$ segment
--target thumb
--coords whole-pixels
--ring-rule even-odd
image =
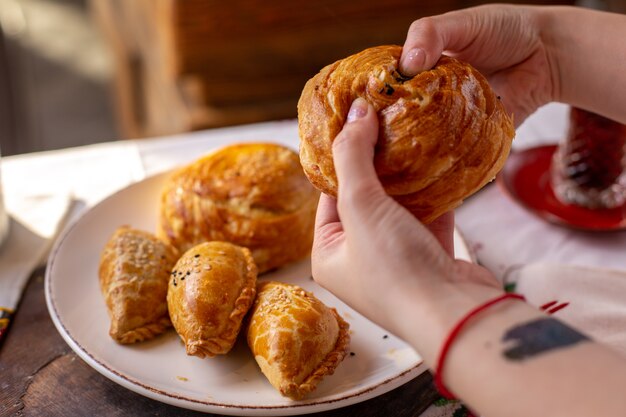
[[[367,212],[372,202],[386,196],[385,192],[375,170],[373,162],[375,145],[378,138],[378,120],[375,110],[368,102],[361,98],[357,98],[353,103],[348,114],[347,121],[342,130],[335,138],[333,144],[333,157],[338,183],[338,193],[337,200],[338,208],[343,224],[347,219],[341,213]]]
[[[422,71],[428,70],[434,66],[439,59],[444,49],[444,44],[441,33],[436,23],[437,17],[428,17],[414,21],[410,27],[402,51],[399,67],[400,72],[407,76],[414,76]]]
[[[403,48],[399,66],[400,72],[407,76],[414,76],[419,72],[431,69],[437,62],[444,51],[458,51],[465,47],[475,35],[475,29],[466,13],[451,12],[438,16],[421,18],[413,22],[409,28]]]

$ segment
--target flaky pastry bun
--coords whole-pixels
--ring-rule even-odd
[[[428,222],[461,204],[462,200],[478,190],[495,177],[507,158],[514,135],[514,125],[500,101],[482,75],[470,65],[443,55],[434,67],[409,79],[398,72],[398,63],[401,52],[401,46],[381,46],[368,49],[327,66],[306,83],[298,104],[298,115],[300,139],[300,158],[306,175],[315,187],[330,195],[337,196],[337,181],[332,156],[332,143],[344,125],[351,103],[360,96],[372,104],[378,116],[380,128],[374,161],[376,171],[387,193],[424,222]]]
[[[314,220],[319,193],[307,180],[301,167],[297,153],[287,147],[270,143],[251,143],[226,146],[180,169],[171,176],[164,186],[161,202],[158,235],[183,252],[200,243],[207,241],[224,241],[233,243],[250,249],[260,273],[308,256],[312,245]]]

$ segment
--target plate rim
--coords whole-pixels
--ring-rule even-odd
[[[384,394],[410,381],[428,370],[422,358],[414,365],[371,386],[365,387],[349,394],[337,394],[317,399],[298,401],[287,404],[273,405],[229,404],[191,398],[162,390],[141,382],[105,364],[86,350],[64,324],[58,311],[52,288],[52,273],[57,256],[67,238],[92,214],[95,208],[123,193],[127,193],[149,181],[155,181],[160,177],[164,177],[175,170],[173,169],[153,174],[123,187],[87,208],[68,224],[55,241],[48,257],[44,281],[44,290],[47,308],[53,323],[63,339],[80,358],[100,374],[131,391],[160,402],[192,410],[233,415],[265,415],[259,413],[271,411],[283,415],[292,415],[324,411],[341,408],[371,399]]]

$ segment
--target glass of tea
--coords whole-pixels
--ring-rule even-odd
[[[590,209],[610,209],[622,206],[626,203],[626,125],[620,123],[588,111],[573,107],[570,111],[569,130],[553,154],[550,177],[555,196],[564,204],[576,205]]]

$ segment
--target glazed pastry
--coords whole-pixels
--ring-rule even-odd
[[[203,358],[227,353],[232,347],[241,328],[242,320],[252,304],[256,293],[256,284],[257,270],[249,250],[226,242],[207,242],[191,248],[181,257],[173,268],[167,294],[167,300],[170,316],[175,329],[185,344],[187,354]]]
[[[341,318],[334,308],[328,308],[312,294],[297,286],[278,282],[260,282],[257,289],[257,297],[251,310],[250,322],[247,331],[247,342],[261,370],[275,388],[283,395],[296,400],[301,399],[316,388],[317,384],[327,375],[333,374],[336,368],[346,355],[350,340],[348,323]]]
[[[176,249],[147,232],[123,226],[116,230],[105,246],[101,256],[99,268],[99,279],[101,291],[104,297],[110,318],[110,336],[118,342],[123,344],[134,343],[149,339],[163,332],[171,325],[167,308],[166,297],[170,273],[178,257],[178,253]]]
[[[207,241],[227,241],[250,249],[260,273],[309,255],[312,244],[314,219],[319,193],[307,180],[302,170],[297,153],[281,145],[256,143],[227,146],[175,172],[167,182],[162,193],[160,213],[159,236],[167,240],[182,252],[197,244]]]
[[[401,52],[401,46],[381,46],[368,49],[327,66],[306,83],[298,104],[299,131],[301,140],[300,157],[306,175],[318,189],[330,195],[337,196],[337,182],[332,155],[332,143],[344,125],[351,103],[360,96],[372,104],[378,116],[380,127],[374,162],[377,173],[387,192],[424,222],[429,222],[461,204],[462,200],[478,190],[495,177],[507,158],[515,132],[513,122],[483,76],[470,65],[443,55],[434,68],[409,79],[398,72],[398,62]]]

